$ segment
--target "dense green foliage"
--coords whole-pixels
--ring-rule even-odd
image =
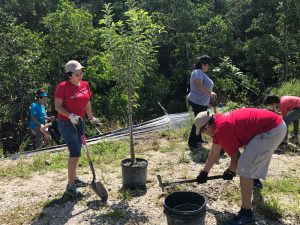
[[[300,79],[293,79],[288,82],[285,83],[279,87],[271,89],[271,93],[275,94],[279,96],[289,95],[290,96],[300,96]]]
[[[241,104],[258,104],[266,92],[272,90],[280,95],[287,93],[299,96],[300,53],[300,2],[296,0],[245,0],[241,1],[225,0],[221,1],[209,0],[162,0],[158,1],[142,0],[130,5],[123,1],[107,0],[103,1],[41,0],[0,0],[0,36],[1,40],[0,51],[0,116],[1,140],[5,146],[3,138],[12,137],[14,152],[22,141],[28,125],[28,108],[34,100],[34,91],[42,86],[48,89],[50,96],[54,91],[55,87],[62,79],[64,64],[71,59],[79,60],[87,69],[84,77],[91,85],[93,93],[92,103],[95,115],[102,118],[107,127],[117,124],[127,125],[126,95],[120,85],[116,85],[124,73],[114,69],[108,49],[102,45],[109,40],[103,33],[105,27],[102,22],[105,14],[104,5],[110,3],[113,8],[112,21],[127,21],[133,5],[152,18],[148,25],[152,27],[156,24],[165,28],[165,32],[159,35],[155,34],[157,56],[149,49],[149,61],[139,61],[140,70],[136,70],[136,74],[130,73],[132,77],[144,77],[134,84],[134,123],[143,121],[162,115],[163,111],[157,103],[158,101],[171,113],[186,111],[186,97],[189,86],[188,82],[195,58],[203,53],[212,56],[214,67],[207,73],[215,82],[215,91],[223,102],[232,101]],[[131,24],[114,22],[113,24],[125,33],[129,32]],[[118,58],[116,63],[122,67],[122,60],[132,60],[132,52],[128,51],[127,56],[123,54],[122,59]],[[52,98],[48,107],[48,114],[55,114]],[[132,43],[135,34],[131,33],[127,41]],[[141,23],[142,19],[136,16],[136,24]],[[141,29],[137,35],[145,35]],[[285,84],[292,79],[296,80]]]

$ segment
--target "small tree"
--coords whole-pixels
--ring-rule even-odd
[[[104,7],[104,19],[100,20],[99,23],[104,26],[101,32],[103,39],[103,46],[108,56],[110,64],[113,68],[116,80],[122,89],[127,92],[128,100],[128,116],[130,135],[130,142],[131,164],[132,166],[136,161],[134,149],[133,133],[132,110],[132,106],[133,94],[135,94],[135,90],[141,86],[144,77],[151,68],[152,63],[155,62],[157,37],[162,31],[162,27],[154,23],[151,17],[147,12],[141,9],[137,8],[134,0],[129,0],[125,3],[130,8],[123,14],[128,20],[115,22],[113,20],[112,8],[110,4],[106,4]]]

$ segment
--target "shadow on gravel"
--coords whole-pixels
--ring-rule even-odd
[[[71,200],[67,195],[63,194],[60,198],[57,198],[52,200],[45,204],[42,210],[42,211],[36,220],[32,224],[32,225],[55,224],[65,224],[69,219],[72,215],[71,213],[73,210],[74,206],[77,202],[79,200]]]
[[[129,224],[144,224],[149,222],[149,220],[145,214],[144,212],[140,212],[138,209],[133,206],[129,206],[127,201],[126,200],[122,200],[122,201],[110,205],[107,209],[106,213],[104,214],[99,215],[99,213],[91,214],[85,217],[84,220],[89,221],[89,224],[94,225],[105,224],[109,224],[114,225],[116,224],[120,225]]]
[[[208,209],[207,212],[208,212],[214,215],[214,216],[216,220],[216,225],[222,225],[228,220],[232,218],[237,215],[235,213],[231,213],[226,211],[227,212],[222,212],[212,209]]]
[[[91,201],[87,203],[87,208],[76,213],[72,213],[74,209],[74,205],[81,200],[82,200],[90,195],[86,195],[81,198],[75,199],[70,199],[68,195],[63,194],[60,198],[57,198],[52,200],[45,204],[42,210],[42,211],[38,217],[35,221],[30,224],[35,225],[41,225],[50,224],[61,225],[67,223],[69,219],[85,212],[91,209],[94,210],[99,210],[100,206],[102,206],[106,204],[106,203],[100,200]]]
[[[128,205],[128,201],[133,198],[142,196],[147,193],[147,189],[128,189],[124,187],[118,190],[119,196],[122,200],[111,204],[108,203],[103,211],[99,211],[102,202],[94,201],[88,203],[88,207],[94,210],[94,213],[84,216],[84,220],[90,222],[88,223],[92,225],[105,224],[109,224],[114,225],[116,224],[121,225],[130,223],[131,224],[136,224],[145,223],[149,222],[149,220],[144,212],[140,212],[136,207]]]

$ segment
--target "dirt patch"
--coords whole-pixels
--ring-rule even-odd
[[[207,202],[206,225],[221,224],[239,211],[239,203],[229,203],[221,197],[224,192],[229,189],[234,192],[239,193],[239,179],[235,177],[234,181],[214,180],[209,181],[205,184],[197,185],[196,183],[179,185],[167,188],[163,191],[159,186],[156,175],[160,174],[164,182],[195,178],[203,167],[204,163],[199,163],[198,153],[191,153],[184,142],[174,144],[165,139],[158,140],[155,136],[150,138],[139,140],[137,145],[147,149],[142,156],[148,161],[147,189],[131,191],[122,189],[122,181],[120,164],[101,166],[101,171],[95,166],[97,175],[109,192],[109,200],[104,204],[93,192],[89,187],[80,188],[85,197],[78,201],[67,201],[63,196],[66,184],[67,171],[49,172],[42,174],[37,173],[26,179],[18,178],[11,180],[1,179],[0,184],[0,218],[6,218],[0,224],[16,224],[16,220],[13,220],[11,216],[19,210],[18,216],[24,214],[24,220],[18,220],[18,223],[39,225],[50,224],[129,224],[151,224],[160,225],[167,224],[162,204],[169,191],[180,190],[186,190],[198,192],[205,196]],[[274,155],[270,165],[269,174],[270,178],[280,177],[287,173],[292,173],[299,178],[300,170],[300,158],[299,154],[290,155],[286,154]],[[299,224],[294,217],[285,216],[282,220],[270,223],[263,215],[259,215],[254,209],[256,216],[259,220],[258,224]],[[224,157],[212,169],[210,175],[217,175],[222,174],[229,164],[229,157]],[[89,168],[79,168],[80,177],[87,181],[91,181],[91,175],[87,172]],[[173,146],[167,151],[158,151],[159,147],[167,148]]]

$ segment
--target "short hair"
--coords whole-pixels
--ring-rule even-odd
[[[265,105],[266,103],[267,105],[276,103],[280,103],[280,97],[276,95],[268,95],[266,96],[265,97],[263,101]]]
[[[69,80],[73,73],[71,72],[66,72],[68,73],[64,73],[64,81],[65,81]]]
[[[203,55],[201,56],[196,59],[196,63],[194,65],[194,69],[202,69],[202,65],[205,64],[211,64],[211,58],[207,55]]]
[[[47,94],[46,90],[42,89],[38,89],[36,93],[37,99],[41,98],[41,95],[43,95],[47,96]]]

